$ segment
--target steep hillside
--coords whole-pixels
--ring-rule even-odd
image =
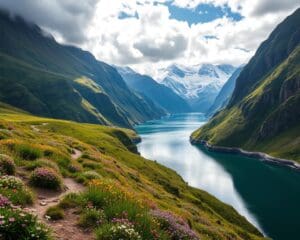
[[[223,108],[227,105],[230,99],[235,87],[236,80],[241,72],[242,70],[242,68],[240,67],[235,70],[235,71],[227,81],[222,88],[216,98],[214,102],[207,112],[206,114],[207,116],[211,116],[218,111]]]
[[[0,100],[39,115],[58,118],[69,119],[84,122],[107,124],[113,124],[121,126],[130,127],[132,124],[159,117],[164,113],[161,109],[155,107],[153,103],[130,91],[122,78],[114,68],[102,62],[97,61],[90,53],[74,47],[60,45],[53,38],[42,31],[38,26],[26,22],[22,19],[17,17],[11,19],[6,12],[0,12],[0,51],[1,63]]]
[[[163,85],[158,83],[153,79],[149,76],[139,74],[135,72],[131,69],[127,67],[128,68],[123,68],[119,67],[121,68],[116,68],[121,75],[129,87],[140,93],[145,95],[149,98],[159,106],[165,110],[170,113],[176,113],[189,112],[190,108],[186,101],[175,93],[169,88]]]
[[[180,231],[193,236],[193,230],[200,239],[262,239],[262,235],[231,207],[221,202],[207,193],[189,186],[173,171],[153,161],[147,160],[135,153],[136,149],[130,139],[136,137],[133,131],[90,124],[82,124],[69,121],[35,117],[17,109],[1,103],[0,108],[0,153],[5,154],[11,158],[16,166],[16,176],[31,186],[42,183],[34,181],[32,170],[36,174],[40,168],[46,166],[47,174],[56,173],[64,184],[72,182],[70,178],[88,186],[82,194],[74,193],[68,195],[56,206],[44,198],[45,204],[39,204],[40,199],[28,198],[22,202],[20,197],[23,192],[14,191],[8,192],[1,188],[0,193],[7,197],[12,201],[19,204],[26,209],[52,205],[47,214],[57,220],[53,222],[44,220],[45,224],[55,229],[58,237],[62,237],[69,229],[70,225],[69,221],[73,221],[72,229],[74,236],[86,234],[85,239],[90,239],[96,227],[97,239],[101,239],[103,227],[111,227],[119,222],[112,220],[117,218],[133,222],[134,230],[146,240],[162,239],[171,240],[170,233],[164,231],[163,225],[156,225],[156,221],[165,218],[170,222],[179,217],[182,225],[173,225]],[[92,219],[101,219],[102,223],[95,226],[95,220],[88,222],[88,215]],[[32,187],[27,189],[40,195],[39,188]],[[51,184],[42,186],[44,194]],[[0,210],[9,213],[9,207],[5,206]],[[61,232],[57,231],[62,225],[66,229]],[[169,210],[172,214],[163,212]],[[194,237],[185,239],[199,239]],[[80,229],[85,229],[84,233]]]
[[[208,140],[211,144],[226,146],[241,147],[245,149],[266,152],[277,157],[286,158],[300,161],[300,127],[299,125],[300,119],[300,28],[299,24],[300,18],[300,8],[297,11],[283,21],[272,33],[268,39],[260,46],[255,55],[245,67],[236,82],[236,87],[228,107],[219,113],[212,119],[205,126],[193,133],[192,138],[194,142],[201,140]]]
[[[193,111],[202,112],[206,112],[213,103],[215,99],[222,87],[235,70],[235,67],[228,65],[218,65],[206,64],[191,66],[190,67],[178,65],[174,64],[165,69],[161,69],[159,78],[162,83],[173,90],[176,93],[188,102],[191,107]]]

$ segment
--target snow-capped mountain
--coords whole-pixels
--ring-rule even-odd
[[[164,69],[159,70],[158,80],[163,84],[170,88],[179,95],[188,101],[194,111],[199,111],[206,112],[212,104],[214,100],[225,83],[236,69],[234,66],[225,64],[221,65],[204,64],[191,66],[186,66],[174,64]]]

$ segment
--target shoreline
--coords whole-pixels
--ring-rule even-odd
[[[243,156],[256,159],[263,162],[270,163],[282,166],[288,167],[294,170],[300,171],[300,163],[298,163],[292,160],[285,159],[273,157],[265,153],[261,152],[256,152],[246,151],[240,148],[235,148],[218,146],[212,145],[207,142],[208,141],[202,140],[195,140],[191,138],[190,137],[190,142],[194,145],[201,145],[203,146],[209,151],[220,153],[234,154]]]

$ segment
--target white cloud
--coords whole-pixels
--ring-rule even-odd
[[[174,0],[173,4],[182,7],[194,8],[201,3],[210,3],[216,6],[223,6],[228,5],[233,11],[238,12],[245,17],[240,21],[236,22],[226,17],[206,23],[193,24],[189,26],[186,22],[170,19],[170,14],[167,6],[155,3],[159,2],[163,3],[171,0],[90,0],[86,1],[58,0],[49,1],[43,0],[38,1],[30,0],[0,0],[0,5],[17,13],[49,30],[63,42],[74,43],[94,53],[99,60],[118,65],[128,65],[141,72],[155,76],[157,69],[175,62],[187,65],[192,65],[204,62],[241,64],[249,60],[259,45],[279,23],[299,5],[297,0],[207,0]],[[121,12],[133,16],[137,14],[138,18],[132,18],[118,19]],[[215,36],[209,39],[204,36]]]

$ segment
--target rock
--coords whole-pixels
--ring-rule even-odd
[[[40,204],[42,206],[46,206],[47,204],[47,202],[45,201],[41,201]]]

